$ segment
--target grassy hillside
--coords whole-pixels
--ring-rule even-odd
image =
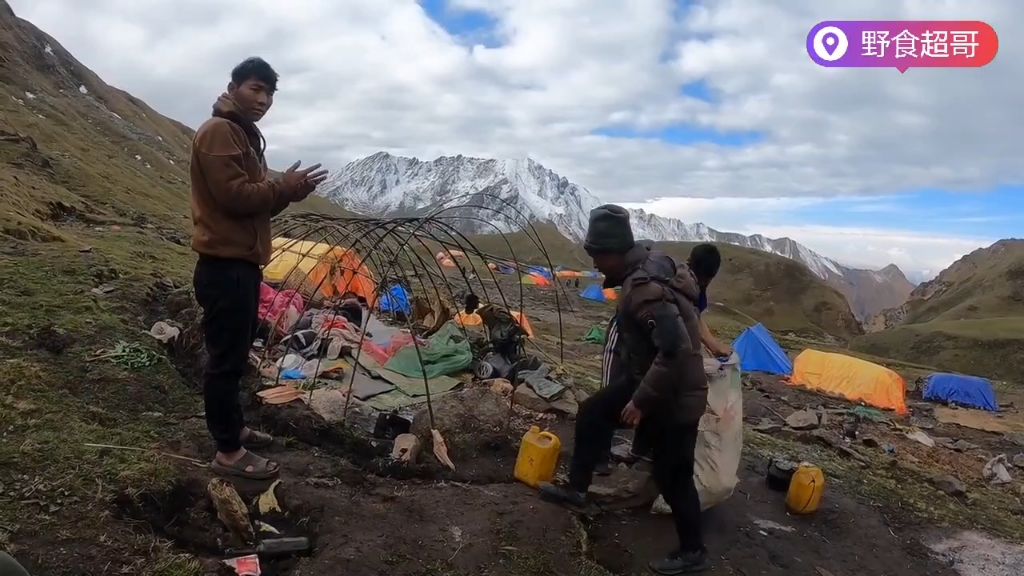
[[[193,256],[190,252],[187,173],[191,129],[164,117],[130,94],[109,86],[39,29],[15,17],[8,5],[0,0],[0,310],[0,419],[5,429],[0,448],[0,547],[27,561],[32,574],[111,573],[198,576],[202,568],[151,535],[139,535],[128,525],[112,522],[109,504],[114,498],[166,487],[175,476],[176,461],[126,449],[98,450],[83,444],[113,445],[137,449],[173,445],[187,452],[195,444],[182,429],[200,407],[193,385],[170,365],[154,340],[144,334],[151,324],[192,305],[189,288]],[[94,359],[101,351],[115,349],[120,341],[132,358]],[[311,198],[302,209],[342,213],[320,198]]]
[[[723,310],[731,309],[750,321],[760,321],[775,332],[790,332],[810,336],[828,335],[846,341],[862,333],[859,323],[853,315],[846,299],[834,288],[814,275],[802,264],[780,256],[727,244],[718,244],[724,259],[721,273],[712,285],[709,295],[711,300],[724,305]],[[538,225],[537,229],[552,262],[570,267],[591,268],[593,264],[580,245],[562,236],[551,225]],[[482,250],[505,257],[509,256],[508,240],[520,260],[536,264],[545,264],[545,258],[525,233],[520,232],[505,237],[474,237],[474,243]],[[656,248],[664,251],[679,261],[684,261],[695,243],[656,243]],[[722,311],[717,314],[726,319],[735,313]]]
[[[869,353],[901,358],[950,370],[1018,381],[1024,370],[1024,357],[1020,351],[1024,348],[1024,240],[1003,240],[965,256],[938,275],[935,279],[916,288],[903,306],[883,312],[870,323],[871,332],[855,340],[851,347]]]

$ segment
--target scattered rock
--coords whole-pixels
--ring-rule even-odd
[[[953,449],[953,445],[956,443],[950,438],[946,437],[940,437],[932,437],[936,445],[944,447],[949,449]]]
[[[818,576],[833,576],[833,574],[829,571],[823,568],[819,567],[815,567],[815,571],[817,572]]]
[[[979,446],[961,439],[952,444],[951,449],[958,452],[967,452],[967,451],[979,448]]]
[[[547,412],[551,408],[551,404],[542,398],[531,388],[527,384],[522,384],[515,388],[513,395],[513,400],[515,404],[536,412],[541,413]]]
[[[578,413],[579,405],[574,394],[570,393],[566,393],[561,397],[551,402],[549,410],[566,416],[572,419],[575,419]]]
[[[1024,453],[1019,453],[1013,457],[1012,462],[1012,466],[1019,468],[1024,468]]]
[[[485,387],[474,387],[445,395],[433,401],[434,423],[445,439],[448,447],[457,455],[461,448],[478,445],[481,440],[490,437],[502,430],[508,417],[509,405],[501,395]],[[426,408],[422,408],[414,415],[410,432],[419,438],[423,446],[432,441],[429,413]]]
[[[590,396],[587,392],[582,389],[577,387],[571,391],[575,397],[578,404],[581,404],[587,400]]]
[[[880,446],[880,443],[878,439],[872,436],[866,436],[861,439],[862,444],[867,447],[872,448],[876,448]]]
[[[658,491],[650,474],[621,465],[614,468],[609,476],[597,478],[589,491],[594,500],[600,504],[602,509],[608,511],[632,508],[651,504],[657,497]]]
[[[870,460],[859,452],[850,447],[842,445],[836,445],[835,448],[840,454],[855,460],[863,464],[869,464]]]
[[[794,430],[812,430],[819,427],[819,421],[817,413],[807,410],[800,410],[793,413],[786,418],[786,424]]]
[[[413,434],[400,434],[395,438],[392,453],[392,459],[403,462],[415,463],[419,456],[422,446],[420,439]]]
[[[930,430],[934,429],[936,425],[936,421],[932,418],[918,417],[912,417],[908,420],[910,425],[921,429]]]
[[[1005,434],[1005,438],[1006,440],[1018,446],[1024,447],[1024,432],[1013,432]]]
[[[952,475],[942,475],[931,478],[931,482],[933,486],[950,496],[955,497],[962,497],[966,495],[966,487],[964,483]]]
[[[935,405],[925,402],[916,402],[910,403],[909,407],[915,415],[927,417],[932,417],[934,413]]]
[[[770,419],[766,418],[762,418],[752,429],[754,431],[765,434],[772,434],[777,433],[783,429],[782,425],[776,423]]]

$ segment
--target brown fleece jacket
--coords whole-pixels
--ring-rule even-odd
[[[236,104],[224,93],[214,106],[214,116],[202,124],[193,137],[190,172],[191,186],[191,209],[194,229],[191,248],[201,255],[245,260],[265,266],[271,258],[271,217],[281,212],[289,204],[289,194],[282,180],[269,178],[266,164],[259,150],[259,135],[253,125],[248,136]]]

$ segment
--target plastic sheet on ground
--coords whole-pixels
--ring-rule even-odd
[[[429,379],[466,370],[472,365],[473,359],[472,349],[468,341],[455,324],[449,322],[417,348],[410,343],[396,351],[384,365],[386,369],[404,376],[422,379],[424,373]]]
[[[360,354],[358,358],[358,364],[373,375],[391,383],[403,393],[414,398],[426,395],[426,390],[422,376],[416,378],[403,375],[383,367],[371,357],[365,354]],[[460,384],[459,380],[449,376],[437,376],[428,378],[432,397],[444,392],[452,390]]]

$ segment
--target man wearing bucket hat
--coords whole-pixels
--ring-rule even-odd
[[[677,265],[669,256],[635,243],[627,210],[611,204],[592,209],[584,247],[593,260],[596,268],[606,276],[605,288],[622,286],[616,313],[620,355],[628,385],[609,385],[581,404],[577,418],[575,442],[567,487],[548,483],[540,485],[541,496],[576,509],[588,507],[586,497],[595,469],[620,422],[633,428],[643,422],[649,434],[655,481],[671,510],[679,542],[679,547],[664,558],[649,563],[654,573],[670,575],[704,571],[707,566],[707,553],[702,540],[700,524],[701,507],[694,479],[694,458],[699,421],[706,407],[708,384],[700,348],[701,339],[697,306],[702,288],[707,286],[721,264],[716,250],[704,267]]]

